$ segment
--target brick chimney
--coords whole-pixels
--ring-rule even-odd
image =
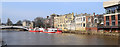
[[[92,14],[95,16],[95,13]]]

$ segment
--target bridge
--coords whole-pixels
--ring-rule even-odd
[[[3,30],[9,30],[7,29],[11,30],[18,29],[26,31],[28,31],[29,26],[0,26],[0,29]]]

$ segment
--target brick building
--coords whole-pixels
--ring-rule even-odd
[[[106,13],[104,16],[104,25],[103,30],[104,28],[105,32],[120,32],[120,1],[118,0],[114,1],[116,0],[112,0],[110,1],[104,2],[103,5],[105,9]]]
[[[93,15],[91,14],[86,14],[88,13],[82,14],[83,13],[76,15],[75,18],[76,28],[75,29],[79,31],[86,31],[87,29],[87,27],[91,27],[93,24],[92,25],[93,21]]]
[[[98,14],[96,15],[94,14],[96,13],[93,14],[94,16],[91,17],[91,22],[86,24],[89,26],[86,27],[86,31],[98,32],[100,29],[101,31],[100,27],[103,27],[104,22],[104,18],[103,14],[99,15]],[[90,18],[86,18],[88,19]],[[88,21],[89,20],[87,20],[87,21]]]

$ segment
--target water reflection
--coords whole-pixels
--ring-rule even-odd
[[[0,30],[0,47],[2,44],[2,32]]]
[[[118,45],[118,38],[117,37],[105,36],[90,35],[86,35],[74,34],[65,33],[59,34],[51,34],[36,32],[22,32],[24,31],[18,32],[13,31],[9,32],[5,31],[2,33],[3,39],[8,45]]]

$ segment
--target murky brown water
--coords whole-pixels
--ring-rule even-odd
[[[50,34],[46,33],[34,32],[24,32],[20,31],[22,32],[8,31],[3,31],[2,33],[2,37],[6,44],[7,43],[9,45],[118,45],[118,38],[114,36],[110,37],[112,36],[103,36],[91,35],[87,35],[73,34],[66,33],[58,34]]]

